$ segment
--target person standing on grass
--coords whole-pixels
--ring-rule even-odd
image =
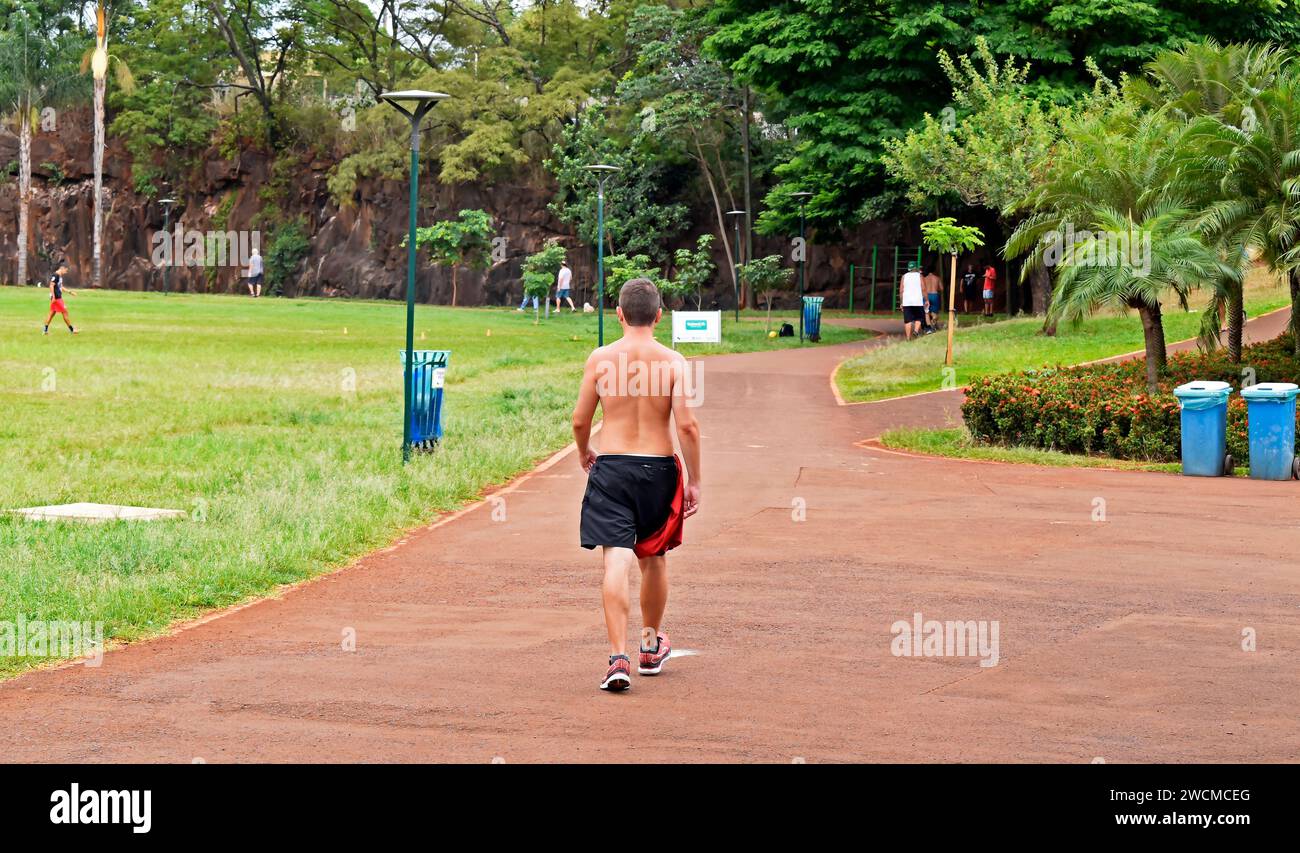
[[[264,267],[263,261],[258,248],[254,245],[249,261],[247,271],[248,285],[250,296],[256,298],[261,296]]]
[[[570,286],[572,275],[571,270],[565,261],[561,261],[561,266],[557,274],[556,312],[558,313],[561,309],[561,300],[567,301],[572,313],[577,311],[576,307],[570,295]]]
[[[993,305],[997,275],[995,267],[991,263],[985,266],[983,289],[983,316],[989,317],[993,317]]]
[[[926,273],[923,279],[926,303],[926,330],[932,332],[938,329],[938,320],[941,310],[942,301],[940,277],[932,270]]]
[[[900,304],[902,308],[905,338],[910,341],[914,335],[919,335],[925,312],[924,286],[917,262],[908,262],[908,270],[900,279]]]
[[[977,304],[980,296],[979,289],[979,280],[972,264],[968,263],[962,278],[962,313],[970,313],[970,305]]]
[[[654,340],[654,330],[662,315],[661,295],[653,282],[641,277],[624,283],[618,296],[617,317],[624,333],[619,340],[595,350],[587,360],[573,416],[573,430],[579,461],[588,478],[581,511],[580,544],[585,549],[602,548],[604,569],[602,597],[610,648],[609,667],[599,686],[602,690],[621,691],[631,687],[630,660],[626,652],[629,605],[628,576],[635,565],[642,571],[640,602],[643,626],[638,668],[639,675],[658,675],[672,652],[669,638],[662,630],[668,591],[666,552],[682,543],[683,520],[698,511],[701,491],[700,430],[689,401],[686,358]],[[598,403],[603,412],[599,456],[590,447],[592,422]],[[674,454],[672,423],[675,427],[689,480],[683,481],[682,461]]]
[[[65,264],[60,264],[52,276],[49,283],[50,299],[50,309],[45,322],[43,334],[48,335],[49,325],[56,313],[61,314],[69,332],[73,334],[77,333],[70,321],[68,312],[63,300],[65,289],[63,285],[63,279],[69,270]],[[69,289],[65,291],[68,296],[75,296],[75,292]]]

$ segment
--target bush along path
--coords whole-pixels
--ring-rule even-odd
[[[1195,380],[1227,381],[1235,389],[1228,406],[1228,446],[1235,459],[1248,459],[1246,403],[1236,392],[1255,382],[1300,382],[1300,360],[1295,355],[1292,335],[1285,334],[1277,338],[1245,347],[1240,364],[1231,362],[1223,349],[1208,354],[1184,352],[1171,355],[1154,394],[1148,392],[1142,361],[1135,360],[1029,371],[985,377],[968,387],[961,411],[973,439],[991,444],[1037,448],[1087,454],[1102,453],[1120,459],[1171,462],[1180,459],[1180,408],[1172,392],[1178,385]]]

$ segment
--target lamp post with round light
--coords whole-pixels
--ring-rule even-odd
[[[603,272],[604,212],[604,190],[606,181],[613,175],[620,171],[620,167],[606,164],[595,164],[583,167],[595,176],[598,190],[597,197],[598,230],[597,235],[597,267],[596,284],[598,300],[598,346],[604,346],[603,330],[604,283]]]
[[[163,206],[164,214],[164,235],[169,244],[173,245],[170,230],[170,214],[173,207],[176,203],[176,199],[170,197],[160,199],[159,203]],[[170,269],[175,260],[169,251],[166,256],[169,260],[164,265],[163,269],[164,281],[164,295],[169,294]]]
[[[406,354],[404,368],[404,399],[402,455],[404,463],[409,461],[411,453],[411,434],[413,355],[413,341],[416,265],[416,232],[418,191],[420,127],[423,118],[437,103],[450,97],[444,93],[415,90],[382,93],[379,98],[403,114],[410,122],[410,169],[407,248],[408,252],[406,302]]]
[[[807,191],[791,192],[791,197],[798,200],[800,207],[800,249],[798,301],[800,340],[801,344],[804,339],[804,306],[803,302],[805,289],[805,271],[807,248],[805,233],[806,220],[805,213],[806,202],[813,194]]]
[[[727,211],[726,215],[732,218],[734,226],[735,240],[733,271],[733,289],[735,312],[735,320],[739,322],[739,306],[740,302],[739,289],[739,269],[741,262],[740,223],[742,218],[747,214],[747,210],[736,209]]]

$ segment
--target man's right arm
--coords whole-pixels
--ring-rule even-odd
[[[590,448],[590,441],[592,430],[592,422],[599,399],[596,383],[597,349],[587,360],[577,400],[573,414],[573,432],[580,463],[585,471],[589,471],[597,456]]]
[[[672,397],[672,411],[679,442],[685,461],[688,477],[684,500],[684,516],[689,517],[698,510],[702,485],[700,428],[692,406],[688,404],[690,394],[696,390],[686,385],[685,374],[691,367],[683,357],[676,362],[678,369],[674,378],[675,385]]]

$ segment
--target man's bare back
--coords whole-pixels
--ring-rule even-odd
[[[673,393],[680,394],[687,364],[685,358],[654,340],[642,341],[625,338],[594,351],[591,357],[595,371],[595,388],[603,414],[603,424],[599,441],[601,452],[614,454],[673,455],[674,449],[670,426]]]

